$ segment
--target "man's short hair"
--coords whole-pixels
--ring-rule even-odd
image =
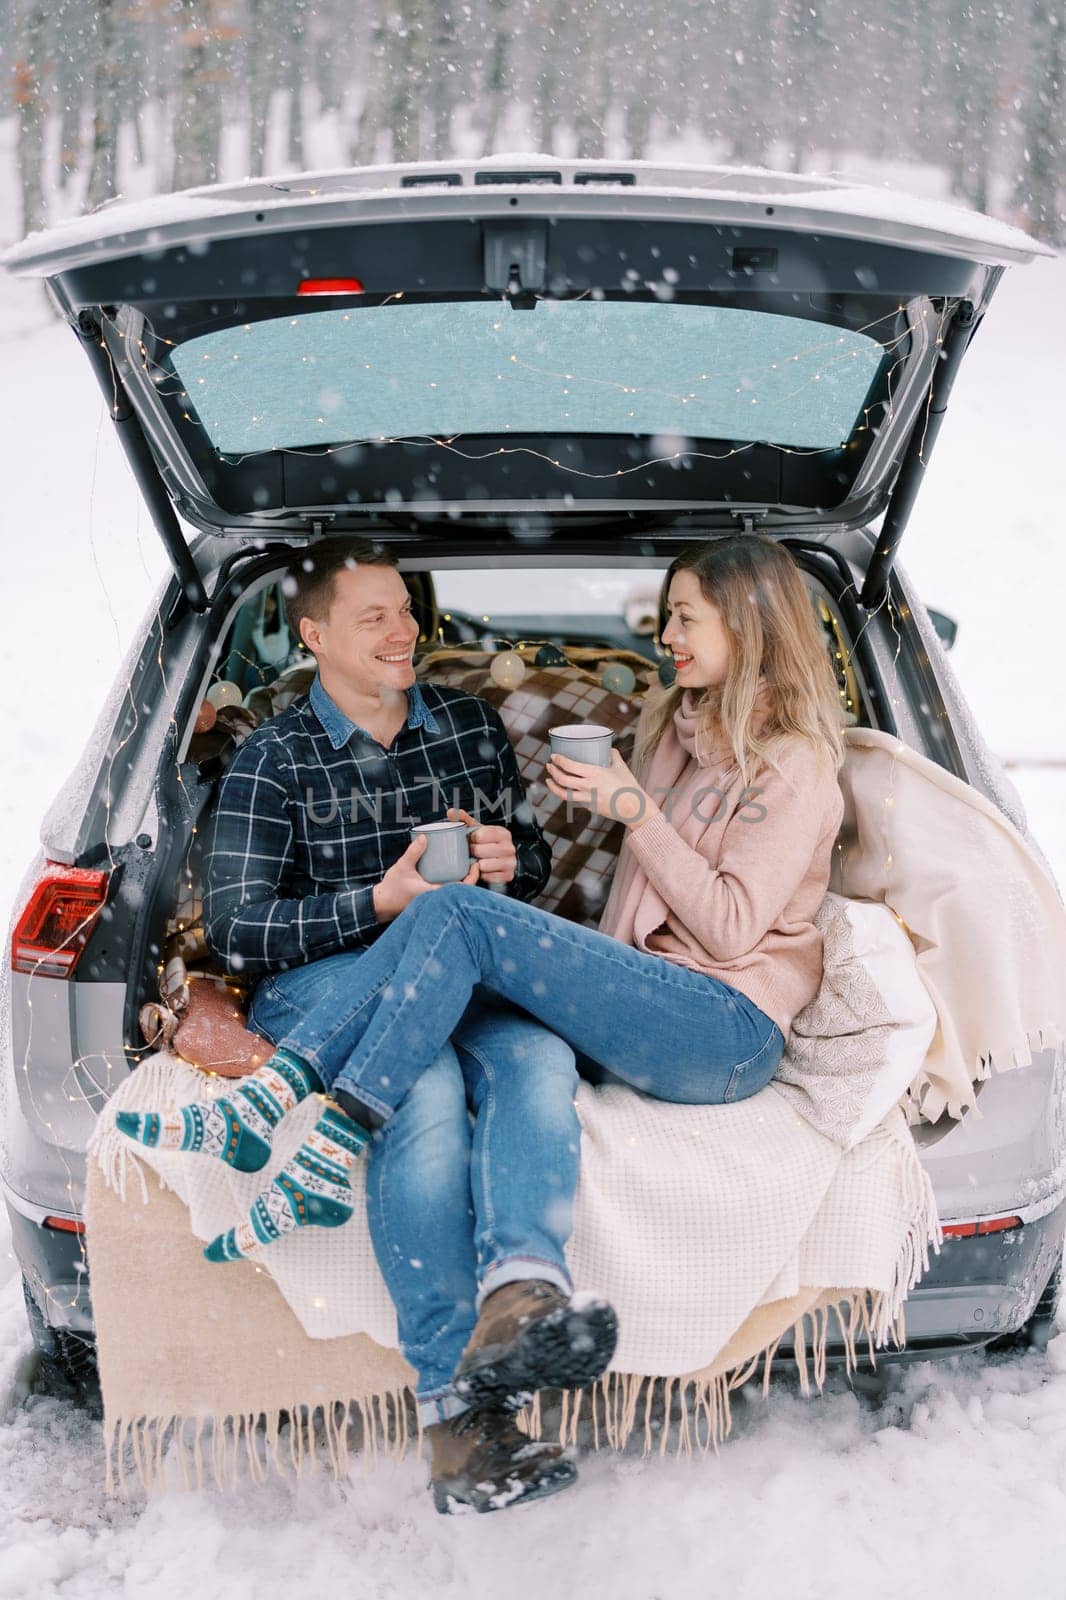
[[[368,541],[332,535],[312,545],[294,560],[283,583],[286,617],[293,642],[300,642],[300,621],[307,615],[318,621],[325,620],[334,596],[334,578],[338,572],[364,565],[396,568],[398,564],[395,555],[385,546]]]

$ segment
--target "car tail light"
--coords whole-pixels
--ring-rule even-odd
[[[85,1222],[78,1219],[48,1215],[43,1218],[43,1226],[51,1229],[80,1235],[85,1233]]]
[[[1015,1215],[1010,1215],[979,1222],[977,1230],[979,1234],[986,1234],[1004,1231],[1022,1226],[1022,1219]]]
[[[1022,1226],[1022,1219],[1016,1215],[1007,1215],[978,1221],[945,1225],[942,1230],[944,1237],[969,1237],[1005,1231]]]
[[[12,934],[11,965],[13,971],[41,976],[68,977],[73,973],[91,931],[106,901],[108,878],[107,872],[47,862],[19,918]]]
[[[362,294],[365,288],[359,279],[353,278],[332,278],[306,279],[301,281],[297,289],[297,296],[312,295],[335,295]]]

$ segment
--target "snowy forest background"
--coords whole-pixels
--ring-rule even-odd
[[[451,7],[437,0],[61,0],[0,0],[0,161],[14,163],[13,182],[2,184],[1,240],[111,199],[301,168],[525,149],[561,155],[706,160],[869,175],[869,163],[941,167],[946,196],[1004,217],[1053,244],[1066,241],[1066,11],[1059,0],[884,0],[874,8],[836,0],[678,0],[669,7],[637,0],[601,0],[581,10],[566,0],[476,0]]]
[[[136,197],[200,182],[404,157],[477,156],[504,150],[697,162],[735,161],[847,175],[982,208],[1065,245],[1064,0],[880,0],[865,10],[854,0],[588,0],[580,13],[559,0],[475,0],[454,10],[422,0],[0,0],[0,243],[121,194]],[[570,1592],[589,1600],[690,1600],[957,1594],[1015,1599],[1066,1594],[1066,1306],[1049,1349],[903,1365],[884,1405],[871,1404],[831,1373],[824,1396],[808,1399],[779,1382],[768,1405],[751,1385],[733,1396],[735,1435],[719,1457],[688,1460],[597,1452],[581,1463],[580,1502],[564,1495],[523,1516],[455,1524],[429,1509],[423,1463],[382,1461],[335,1486],[322,1479],[123,1502],[104,1494],[98,1423],[66,1400],[35,1390],[20,1268],[0,1205],[0,1596],[14,1600],[255,1600],[343,1589],[368,1600],[534,1600]],[[167,564],[78,342],[44,307],[39,285],[0,275],[0,534],[6,558],[0,665],[7,687],[0,710],[0,926],[19,899],[48,803],[73,766]],[[901,552],[920,596],[960,622],[951,658],[982,729],[1021,792],[1033,830],[1066,889],[1066,727],[1060,690],[1066,559],[1059,476],[1066,341],[1066,258],[1008,270],[958,384]]]

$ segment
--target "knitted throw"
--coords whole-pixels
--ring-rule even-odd
[[[1066,1038],[1066,909],[1045,865],[1011,821],[981,793],[889,734],[858,726],[846,730],[847,758],[839,776],[846,812],[834,852],[830,885],[839,895],[886,904],[906,930],[916,952],[919,973],[937,1011],[937,1030],[911,1091],[911,1120],[979,1115],[974,1085],[991,1074],[1029,1065],[1034,1053],[1060,1045]]]
[[[563,1405],[562,1433],[569,1438],[591,1405],[598,1437],[620,1447],[636,1426],[652,1446],[649,1403],[654,1386],[683,1392],[680,1424],[655,1441],[660,1449],[716,1446],[729,1430],[729,1390],[768,1360],[789,1328],[802,1381],[821,1382],[832,1319],[852,1360],[858,1334],[872,1349],[903,1338],[903,1302],[940,1238],[933,1196],[898,1102],[921,1063],[937,1020],[918,980],[909,943],[889,911],[828,896],[818,916],[826,950],[826,982],[798,1019],[778,1080],[745,1102],[705,1107],[670,1105],[617,1085],[578,1088],[583,1157],[568,1259],[577,1288],[605,1292],[620,1313],[620,1339],[612,1369],[593,1395]],[[89,1249],[111,1483],[130,1457],[142,1483],[160,1482],[168,1449],[190,1481],[200,1482],[206,1457],[218,1482],[237,1473],[239,1451],[253,1474],[311,1465],[323,1453],[334,1472],[345,1470],[349,1417],[361,1420],[364,1451],[407,1442],[403,1392],[411,1376],[397,1349],[395,1313],[373,1255],[361,1196],[363,1168],[354,1167],[355,1215],[338,1231],[303,1229],[263,1251],[260,1261],[209,1266],[199,1246],[235,1220],[300,1142],[319,1109],[313,1096],[282,1120],[269,1168],[246,1176],[205,1158],[136,1148],[114,1130],[114,1112],[174,1106],[203,1096],[204,1075],[165,1052],[144,1062],[119,1088],[101,1117],[91,1148],[87,1192]],[[858,975],[856,935],[871,924],[912,981],[908,1001],[889,1007],[876,982]],[[293,1418],[282,1453],[281,1413]]]

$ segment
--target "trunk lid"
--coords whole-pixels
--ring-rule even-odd
[[[173,511],[199,528],[245,538],[364,528],[386,516],[411,524],[490,521],[519,533],[571,519],[619,532],[619,523],[700,515],[700,526],[803,530],[868,522],[885,512],[901,477],[910,501],[954,372],[1005,267],[1051,251],[1014,229],[973,212],[827,180],[762,172],[508,158],[480,163],[425,163],[223,186],[110,207],[28,239],[5,256],[9,271],[44,278],[94,363],[160,531],[189,587],[196,580]]]

